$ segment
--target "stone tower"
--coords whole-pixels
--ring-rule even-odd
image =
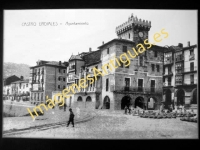
[[[151,26],[151,21],[144,20],[138,19],[139,18],[133,16],[133,14],[132,13],[131,17],[128,18],[128,21],[117,27],[116,28],[116,33],[118,37],[118,38],[123,39],[129,40],[135,42],[136,44],[141,42],[143,43],[142,41],[146,39],[148,39],[148,31],[150,30]]]

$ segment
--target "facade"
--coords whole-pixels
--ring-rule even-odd
[[[76,82],[77,83],[79,83],[79,80],[82,79],[86,79],[87,75],[91,74],[90,75],[90,77],[89,77],[91,80],[88,80],[86,84],[89,86],[85,88],[80,88],[80,91],[76,91],[76,92],[74,95],[74,105],[78,106],[79,107],[90,109],[96,109],[100,108],[102,103],[101,102],[102,96],[101,92],[102,88],[102,77],[100,76],[96,77],[98,78],[95,82],[95,78],[92,70],[94,67],[98,69],[102,68],[101,63],[101,51],[99,50],[97,50],[84,55],[82,58],[84,61],[84,65],[82,66],[81,67],[78,78]],[[92,80],[92,78],[94,82],[91,85]]]
[[[30,67],[30,82],[31,86],[30,90],[31,100],[30,100],[32,104],[36,104],[45,103],[47,98],[52,98],[52,91],[60,91],[66,88],[66,84],[67,68],[68,63],[66,62],[62,63],[61,61],[57,62],[53,61],[44,61],[40,60],[42,61],[38,61],[36,66]]]
[[[4,77],[3,84],[3,99],[5,100],[12,99],[12,88],[11,83],[16,81],[20,81],[22,79],[14,75],[13,75],[5,78]]]
[[[18,100],[29,101],[30,99],[30,88],[31,86],[28,79],[25,79],[27,80],[23,80],[14,82],[11,83],[12,94],[12,98],[13,100],[17,100],[20,101]]]
[[[183,43],[182,45],[180,42],[178,46],[170,46],[166,52],[165,50],[165,54],[164,56],[166,61],[164,62],[165,74],[163,78],[165,82],[163,89],[164,97],[166,106],[170,105],[170,104],[179,106],[181,105],[186,107],[184,108],[197,108],[197,82],[198,84],[197,78],[198,80],[197,73],[197,45],[194,45],[190,46],[190,42],[189,41],[187,47],[183,47]]]

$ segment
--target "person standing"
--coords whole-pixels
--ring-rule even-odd
[[[68,127],[70,123],[71,122],[74,128],[74,116],[75,116],[71,108],[69,110],[70,114],[67,126]]]

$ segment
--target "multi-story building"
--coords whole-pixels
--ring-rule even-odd
[[[53,61],[44,61],[40,60],[42,61],[38,61],[36,66],[30,67],[30,82],[31,86],[30,90],[31,100],[30,100],[32,104],[36,104],[45,103],[47,98],[52,98],[52,91],[59,91],[66,88],[66,84],[67,68],[68,63],[66,62],[62,63],[61,61],[57,62]]]
[[[5,78],[4,77],[3,84],[3,99],[6,100],[13,98],[12,97],[12,88],[11,83],[16,81],[20,81],[22,79],[20,78],[15,75],[10,75],[12,76],[9,76]]]
[[[180,105],[186,106],[184,107],[187,108],[197,108],[197,45],[194,45],[190,46],[190,42],[189,41],[187,47],[183,47],[183,43],[182,45],[180,42],[178,46],[170,46],[165,52],[164,57],[164,67],[165,73],[163,77],[164,84],[163,91],[165,101],[165,105],[167,106],[171,104],[179,106]]]
[[[148,39],[148,32],[151,26],[151,23],[140,19],[138,21],[137,17],[131,16],[127,22],[117,27],[116,32],[119,39],[114,39],[106,43],[99,47],[101,51],[101,55],[102,67],[110,62],[109,61],[115,57],[119,60],[121,54],[126,53],[130,61],[130,65],[122,64],[117,68],[110,70],[107,67],[108,74],[102,77],[102,102],[104,106],[108,103],[109,107],[105,107],[103,108],[118,109],[124,109],[125,106],[130,104],[135,107],[140,107],[146,109],[158,109],[161,103],[162,97],[162,90],[163,80],[162,76],[163,72],[163,47],[156,46],[152,46],[151,48],[140,54],[136,58],[131,58],[127,52],[129,50],[131,50],[132,55],[135,55],[131,48],[137,49],[136,46],[139,42],[143,44],[145,39]],[[115,60],[115,66],[117,66],[117,62]],[[123,59],[127,61],[127,58]]]
[[[100,100],[102,99],[101,95],[102,77],[100,76],[98,76],[96,81],[93,73],[93,69],[94,67],[97,69],[101,70],[101,51],[99,50],[95,51],[93,51],[89,53],[82,56],[82,58],[84,61],[84,65],[81,66],[79,74],[78,79],[76,79],[76,83],[78,84],[81,78],[82,79],[86,79],[87,75],[90,75],[90,77],[88,77],[93,79],[94,82],[92,84],[90,83],[92,80],[87,80],[87,83],[85,84],[89,85],[85,88],[81,88],[79,84],[80,91],[77,91],[76,89],[76,93],[74,95],[74,99],[75,105],[79,107],[89,108],[94,108],[98,109],[99,108],[101,104]]]
[[[29,99],[30,97],[29,98],[30,94],[30,88],[31,86],[29,82],[29,79],[23,80],[22,78],[20,81],[16,81],[11,83],[12,93],[12,99],[17,100],[22,100],[27,101],[31,99]]]

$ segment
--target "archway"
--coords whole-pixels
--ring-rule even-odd
[[[105,96],[103,104],[103,108],[106,109],[110,109],[110,98],[107,96]]]
[[[86,102],[91,102],[92,100],[90,96],[89,95],[86,99]]]
[[[135,100],[135,109],[137,106],[143,109],[145,109],[144,106],[144,98],[142,97],[137,97]]]
[[[169,89],[167,89],[165,93],[166,97],[165,101],[164,106],[165,109],[169,109],[171,104],[172,104],[172,101],[171,96],[172,98],[171,94],[171,90]]]
[[[79,102],[83,101],[81,96],[79,96],[77,100]]]
[[[121,101],[121,109],[123,110],[125,107],[126,105],[128,107],[130,104],[130,100],[131,100],[130,96],[124,96]]]
[[[179,106],[180,105],[184,105],[185,103],[185,93],[183,89],[179,89],[177,92],[177,105]]]
[[[151,97],[148,99],[147,108],[147,109],[151,110],[155,110],[157,105],[157,99],[155,97]]]
[[[191,98],[192,96],[191,103],[192,104],[197,104],[197,89],[194,89],[192,92]]]

